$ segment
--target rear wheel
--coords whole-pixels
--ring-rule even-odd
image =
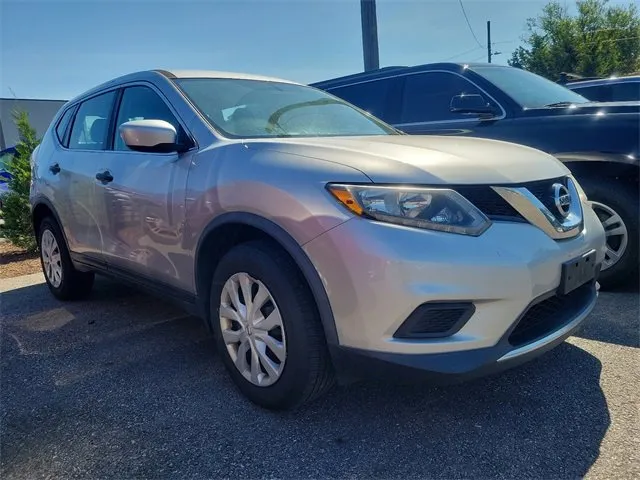
[[[580,180],[594,211],[602,223],[606,236],[606,249],[599,282],[604,289],[614,288],[637,281],[638,270],[639,248],[639,212],[638,197],[629,186],[621,182],[605,178],[599,179],[587,178]]]
[[[41,264],[47,285],[54,296],[61,300],[72,300],[86,298],[92,290],[95,274],[82,272],[75,269],[71,260],[64,238],[56,221],[52,217],[47,217],[41,222],[39,230],[39,244]]]
[[[215,271],[211,291],[211,311],[210,318],[218,349],[227,370],[242,393],[255,403],[269,409],[290,409],[318,398],[333,385],[333,374],[322,327],[314,300],[303,278],[293,261],[279,248],[266,242],[258,241],[239,245],[225,255]]]

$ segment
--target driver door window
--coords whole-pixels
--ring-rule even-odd
[[[119,151],[131,151],[122,139],[119,133],[119,126],[128,121],[145,119],[162,120],[166,121],[174,126],[179,135],[181,131],[181,126],[174,115],[166,104],[155,91],[148,87],[140,86],[126,88],[123,93],[117,118],[116,127],[114,134],[114,150]]]
[[[451,112],[450,107],[451,100],[454,96],[464,94],[478,94],[490,101],[484,93],[473,84],[458,75],[444,72],[431,72],[406,76],[402,103],[401,124],[469,119],[469,115]]]

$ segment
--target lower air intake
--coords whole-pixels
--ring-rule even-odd
[[[556,294],[529,307],[522,316],[508,338],[509,343],[515,347],[520,347],[533,342],[550,334],[564,326],[576,317],[592,300],[596,293],[595,285],[590,282],[565,295]]]
[[[416,308],[413,312],[403,323],[394,335],[394,338],[416,339],[425,338],[438,338],[450,336],[460,330],[465,323],[469,320],[475,311],[474,305],[468,302],[460,303],[439,303],[425,303]]]

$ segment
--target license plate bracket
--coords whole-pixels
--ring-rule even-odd
[[[596,262],[596,251],[592,250],[584,254],[562,264],[561,275],[561,281],[559,289],[560,294],[565,295],[579,287],[595,279],[598,269]]]

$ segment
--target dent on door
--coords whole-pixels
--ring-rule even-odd
[[[182,245],[185,192],[188,170],[192,154],[179,155],[164,155],[124,152],[115,154],[110,170],[114,180],[103,188],[108,210],[105,229],[109,232],[105,241],[105,254],[111,268],[122,269],[143,277],[152,277],[154,281],[161,282],[184,289],[190,289],[191,278],[185,277],[183,263],[190,261]]]

